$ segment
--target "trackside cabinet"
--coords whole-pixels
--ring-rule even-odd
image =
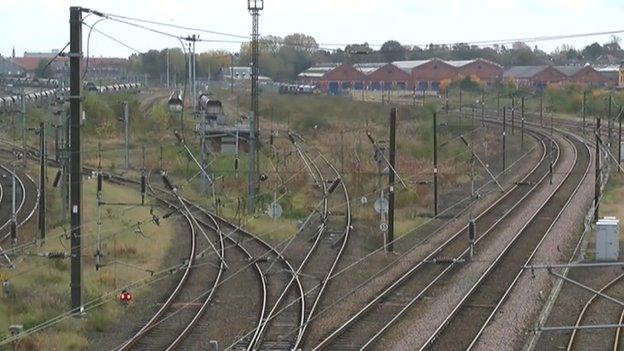
[[[619,257],[619,236],[620,228],[618,219],[614,217],[604,217],[597,222],[596,253],[596,261],[617,261]]]

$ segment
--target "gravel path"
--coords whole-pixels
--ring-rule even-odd
[[[502,221],[488,236],[488,245],[476,251],[473,261],[454,270],[440,286],[429,291],[427,304],[420,304],[406,315],[402,322],[398,323],[396,327],[384,337],[381,342],[377,345],[378,349],[408,350],[423,344],[484,272],[490,263],[510,241],[513,237],[538,209],[555,188],[564,179],[564,173],[573,166],[573,156],[571,152],[564,152],[556,168],[552,186],[548,182],[541,184],[526,200],[528,205],[523,206],[513,215]]]

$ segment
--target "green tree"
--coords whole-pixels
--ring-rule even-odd
[[[394,40],[387,41],[381,46],[380,51],[384,58],[386,62],[400,61],[405,59],[406,50],[398,41]]]
[[[37,68],[36,68],[34,73],[36,78],[51,78],[52,76],[52,72],[49,65],[47,60],[42,59],[38,61],[38,63]]]

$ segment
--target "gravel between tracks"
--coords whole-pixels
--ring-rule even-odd
[[[434,331],[485,271],[493,259],[497,256],[554,190],[557,185],[563,181],[565,173],[573,166],[573,152],[562,152],[553,180],[553,185],[549,185],[547,181],[536,188],[533,194],[526,199],[527,204],[518,209],[516,213],[502,221],[495,231],[491,232],[487,247],[477,249],[473,261],[454,270],[440,286],[432,288],[424,299],[425,303],[420,303],[414,308],[376,345],[376,349],[391,350],[411,350],[422,345]],[[568,147],[569,143],[557,137],[563,147]]]
[[[310,330],[309,339],[313,345],[317,343],[349,318],[384,288],[445,241],[453,234],[467,224],[469,214],[467,213],[449,222],[444,229],[427,240],[395,264],[384,274],[368,283],[362,288],[353,293],[344,301],[333,306],[330,313],[324,313],[319,316],[314,328]],[[376,272],[379,268],[388,264],[397,257],[380,253],[371,257],[365,265],[349,274],[342,275],[333,283],[335,290],[341,293],[328,293],[326,299],[332,301],[342,297],[345,291],[350,291],[362,280],[362,276],[369,276],[371,272]],[[502,183],[506,186],[521,179],[531,168],[525,165],[534,165],[538,160],[539,152],[533,152],[523,164],[520,171],[512,172],[513,176]],[[495,192],[481,199],[478,204],[474,206],[473,212],[481,212],[500,196]],[[338,272],[352,261],[352,252],[347,252],[347,257],[336,271]],[[363,232],[356,224],[354,238]],[[348,251],[355,250],[348,247]]]
[[[539,313],[549,295],[555,281],[545,270],[535,271],[535,278],[530,274],[523,274],[518,281],[508,298],[499,311],[496,317],[485,330],[475,349],[480,350],[516,350],[521,348],[525,341],[527,329],[533,327]],[[594,164],[592,160],[589,173],[568,207],[556,223],[551,232],[544,240],[533,260],[534,264],[545,263],[567,263],[583,230],[583,220],[592,201],[594,190],[594,179],[592,175],[594,171]],[[575,313],[573,319],[577,318]]]

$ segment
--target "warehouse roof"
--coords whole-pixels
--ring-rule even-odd
[[[555,70],[556,69],[565,75],[569,77],[573,76],[578,73],[582,70],[588,66],[554,66]]]
[[[334,69],[340,65],[339,63],[330,63],[319,66],[315,66],[311,67],[298,75],[299,78],[321,78],[328,72]]]
[[[386,63],[360,63],[358,64],[354,64],[353,67],[359,71],[367,75],[374,72],[380,68],[386,65]]]
[[[515,66],[511,67],[503,73],[503,77],[507,78],[508,77],[521,78],[519,79],[526,78],[531,78],[538,74],[550,66],[544,65],[538,66]]]
[[[403,70],[409,73],[411,73],[412,69],[416,67],[420,66],[429,62],[433,60],[413,60],[411,61],[397,61],[393,62],[394,65]]]

